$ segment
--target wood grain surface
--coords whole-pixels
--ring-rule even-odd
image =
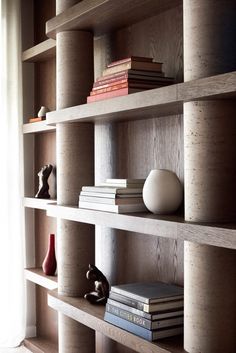
[[[97,183],[109,178],[146,178],[151,169],[162,168],[174,170],[183,182],[183,150],[182,117],[178,115],[157,119],[153,110],[153,119],[147,120],[111,124],[95,123],[95,179]],[[183,242],[179,240],[172,240],[132,233],[128,234],[123,231],[118,231],[104,227],[96,227],[96,263],[109,279],[111,284],[147,280],[162,280],[168,282],[183,283]],[[164,70],[167,76],[173,76],[177,82],[182,82],[182,6],[171,9],[159,15],[108,35],[101,37],[95,41],[95,77],[101,76],[102,71],[109,62],[133,55],[150,56],[155,60],[164,62]],[[128,348],[111,341],[103,335],[97,333],[97,353],[121,352],[126,353],[130,352],[131,344]],[[135,103],[142,104],[142,98]],[[127,117],[124,111],[123,118]],[[117,223],[122,225],[122,221]]]
[[[127,351],[127,347],[133,348],[135,352],[146,353],[184,353],[181,336],[162,340],[155,342],[149,342],[124,330],[121,329],[104,321],[104,307],[92,305],[82,298],[74,298],[64,297],[59,295],[54,291],[49,294],[48,299],[49,306],[77,321],[78,321],[96,331],[104,333],[113,340],[122,344],[120,347],[124,350],[121,352]]]
[[[57,32],[75,30],[87,30],[94,31],[95,35],[100,35],[103,33],[135,23],[143,19],[165,11],[180,4],[182,2],[178,0],[134,0],[122,0],[118,2],[110,0],[84,0],[66,10],[54,18],[47,22],[46,28],[46,32],[49,37],[55,38]],[[63,6],[57,9],[65,8],[63,0]]]
[[[25,62],[34,62],[47,60],[52,57],[55,57],[56,53],[56,41],[51,39],[48,39],[43,42],[42,42],[37,45],[26,50],[22,53],[22,61]]]

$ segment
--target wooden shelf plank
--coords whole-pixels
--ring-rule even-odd
[[[48,39],[43,42],[38,44],[33,47],[26,50],[22,53],[22,61],[25,62],[35,62],[42,61],[55,57],[56,53],[56,41],[52,39]]]
[[[55,291],[48,293],[48,305],[58,311],[96,331],[100,332],[110,338],[138,352],[143,353],[143,352],[150,353],[182,353],[184,352],[183,348],[182,337],[173,337],[175,338],[161,340],[156,343],[152,343],[145,340],[128,332],[108,323],[103,320],[104,314],[104,306],[97,306],[89,304],[85,299],[60,296]]]
[[[197,243],[210,245],[227,248],[236,249],[236,224],[205,224],[189,223],[184,221],[183,217],[173,215],[163,216],[159,216],[148,213],[120,214],[82,209],[75,207],[52,205],[48,205],[47,210],[47,215],[53,217],[57,217],[68,220],[91,224],[104,226],[112,228],[135,232],[145,234],[168,238],[185,240]]]
[[[56,200],[48,199],[40,199],[32,197],[24,197],[23,202],[24,207],[39,209],[45,210],[47,209],[47,205],[50,204],[56,203]]]
[[[58,348],[56,344],[44,338],[38,337],[34,337],[32,338],[28,338],[24,340],[24,346],[34,353],[58,353]]]
[[[56,289],[58,287],[57,280],[57,276],[46,276],[41,268],[27,268],[24,270],[25,274],[25,278],[30,281],[43,287],[50,290]]]
[[[46,33],[48,37],[55,39],[57,33],[63,31],[82,29],[80,30],[89,30],[94,32],[95,36],[100,35],[113,30],[130,25],[144,19],[155,15],[168,9],[183,3],[179,0],[122,0],[118,1],[114,0],[83,0],[83,1],[71,7],[55,17],[49,20],[46,24]]]
[[[233,72],[173,85],[132,94],[126,96],[118,97],[96,102],[76,106],[60,110],[47,113],[47,124],[52,125],[65,122],[79,122],[113,121],[132,120],[145,119],[170,115],[183,114],[183,103],[189,101],[212,99],[229,99],[236,96],[236,71]]]
[[[49,126],[46,124],[46,120],[42,121],[33,123],[29,123],[23,124],[23,134],[36,133],[52,131],[55,131],[55,126]]]

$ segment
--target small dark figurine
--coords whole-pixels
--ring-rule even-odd
[[[49,190],[49,186],[47,181],[53,168],[52,165],[48,164],[48,165],[43,166],[39,172],[38,171],[39,181],[39,187],[38,191],[35,196],[35,198],[49,199],[50,197],[50,195],[48,191]]]
[[[105,304],[109,295],[109,283],[106,278],[100,270],[94,265],[89,264],[89,269],[86,274],[87,279],[95,282],[95,291],[85,294],[84,297],[86,299],[92,304]]]

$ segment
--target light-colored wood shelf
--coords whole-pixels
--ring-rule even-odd
[[[28,338],[24,340],[24,346],[34,353],[58,353],[58,348],[56,344],[44,338],[39,337],[36,337],[32,338]]]
[[[56,203],[56,200],[48,199],[40,199],[32,197],[24,197],[23,202],[24,207],[39,209],[45,210],[47,209],[47,205],[50,204]]]
[[[22,53],[22,61],[25,62],[33,62],[44,61],[56,56],[56,41],[53,39],[48,39],[43,42],[38,44],[33,47],[26,50]]]
[[[201,224],[185,222],[181,216],[170,215],[166,216],[157,216],[150,213],[118,214],[113,213],[81,209],[77,207],[62,206],[56,205],[47,205],[47,216],[56,217],[73,221],[97,225],[134,232],[168,238],[185,240],[197,243],[204,244],[233,249],[236,249],[236,225],[234,224],[217,225],[213,224]]]
[[[25,278],[30,281],[43,287],[50,290],[56,289],[58,287],[57,280],[57,276],[46,276],[41,268],[27,268],[24,270],[25,274]]]
[[[23,124],[23,134],[35,133],[46,132],[55,131],[55,126],[49,126],[46,124],[46,120],[42,121],[33,123],[29,123]]]
[[[183,103],[189,101],[211,99],[229,99],[236,96],[236,72],[223,74],[182,83],[132,94],[126,96],[118,97],[96,102],[76,106],[60,110],[47,113],[47,124],[52,125],[65,122],[85,122],[108,121],[136,120],[141,119],[145,119],[170,115],[183,114]]]
[[[71,7],[55,17],[49,20],[46,24],[46,33],[48,37],[55,39],[57,33],[63,31],[82,29],[80,30],[89,30],[94,32],[95,36],[103,34],[109,31],[130,25],[144,19],[155,15],[172,7],[175,7],[183,2],[179,0],[159,0],[158,2],[155,0],[122,0],[118,1],[110,0],[83,0],[83,1]]]
[[[182,337],[173,337],[175,338],[161,340],[156,343],[152,343],[130,333],[104,321],[104,306],[97,306],[89,304],[85,299],[60,296],[55,291],[48,293],[48,303],[50,307],[85,325],[90,328],[97,331],[129,348],[141,353],[145,352],[152,353],[184,353],[182,339]]]

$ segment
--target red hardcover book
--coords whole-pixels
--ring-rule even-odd
[[[123,88],[129,87],[129,85],[127,81],[126,83],[122,83],[120,84],[114,85],[99,89],[95,90],[93,90],[90,92],[90,96],[96,95],[99,94],[113,91]]]
[[[139,79],[125,78],[127,79],[120,80],[116,80],[106,84],[95,86],[94,85],[92,91],[96,91],[115,86],[122,84],[129,83],[129,87],[131,87],[134,85],[138,85],[140,86],[147,85],[154,88],[159,86],[163,86],[168,85],[173,83],[173,79],[169,79],[165,80],[163,79],[159,80],[157,79],[155,80]]]
[[[113,98],[115,97],[127,95],[133,93],[139,92],[141,91],[140,89],[132,88],[123,88],[109,92],[99,94],[87,97],[87,103],[93,102],[101,100],[104,100],[109,98]]]
[[[106,84],[95,86],[93,84],[93,88],[92,91],[100,90],[101,89],[108,88],[114,86],[121,85],[119,84],[124,84],[129,82],[127,77],[126,79],[116,80]]]
[[[32,123],[42,121],[46,119],[45,117],[36,117],[34,118],[29,118],[29,123]]]
[[[121,64],[132,61],[148,62],[152,62],[153,60],[153,58],[147,57],[136,56],[132,56],[127,58],[126,58],[116,61],[113,62],[107,65],[107,67],[111,67]]]
[[[128,87],[129,88],[134,88],[142,90],[159,88],[171,84],[169,83],[152,84],[147,83],[133,82],[132,83],[128,82],[126,83],[115,85],[110,86],[100,89],[93,90],[90,92],[90,96],[98,95],[99,94],[114,91],[119,89]]]

